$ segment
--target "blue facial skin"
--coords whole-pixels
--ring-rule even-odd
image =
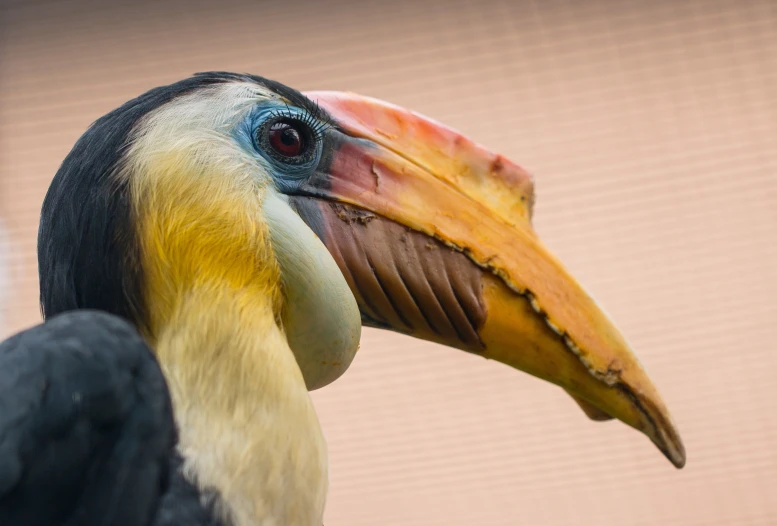
[[[267,101],[256,105],[241,122],[236,126],[234,134],[235,138],[242,147],[267,169],[280,192],[287,194],[294,193],[305,180],[311,176],[320,160],[322,151],[322,143],[317,136],[314,145],[315,151],[313,156],[303,164],[294,164],[284,162],[264,151],[257,135],[265,124],[281,115],[285,118],[297,119],[303,122],[316,122],[314,118],[305,110],[294,107],[275,101]]]

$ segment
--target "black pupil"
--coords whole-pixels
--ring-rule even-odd
[[[304,124],[296,122],[284,121],[280,121],[275,123],[270,127],[268,140],[271,146],[277,153],[285,157],[297,157],[305,153],[307,145]]]
[[[281,134],[281,141],[287,146],[292,146],[300,140],[299,136],[295,130],[289,128],[282,131]]]

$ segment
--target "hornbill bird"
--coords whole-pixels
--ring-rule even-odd
[[[147,92],[96,121],[77,142],[55,176],[43,204],[38,247],[42,312],[47,321],[3,344],[0,398],[5,408],[0,436],[5,466],[0,477],[0,518],[30,525],[43,516],[44,496],[52,501],[46,524],[170,524],[190,512],[180,524],[321,525],[327,488],[327,447],[309,394],[342,376],[357,353],[362,325],[396,331],[494,359],[565,388],[593,420],[616,418],[646,434],[677,468],[685,464],[684,448],[666,407],[627,343],[599,307],[540,241],[530,225],[534,200],[532,177],[520,167],[437,122],[382,101],[344,92],[299,92],[274,81],[247,74],[209,72]]]

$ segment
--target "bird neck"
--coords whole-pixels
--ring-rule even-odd
[[[327,486],[327,458],[325,441],[302,375],[284,336],[267,305],[233,294],[220,294],[211,287],[189,290],[187,301],[179,303],[166,326],[161,327],[155,347],[170,387],[180,436],[180,450],[185,459],[185,474],[202,489],[215,489],[219,496],[217,507],[228,521],[237,526],[272,524],[321,525]]]
[[[202,489],[214,489],[219,496],[217,506],[234,526],[257,526],[267,524],[321,525],[327,485],[327,456],[324,438],[302,374],[282,328],[282,301],[280,272],[259,207],[261,197],[247,181],[241,186],[224,186],[224,174],[170,170],[154,178],[134,177],[141,268],[144,285],[144,310],[148,315],[146,335],[155,350],[170,388],[180,438],[179,447],[185,459],[184,474]],[[180,166],[176,159],[162,166]],[[225,179],[246,181],[246,177]]]

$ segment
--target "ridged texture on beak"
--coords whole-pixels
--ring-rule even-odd
[[[612,416],[644,432],[678,468],[685,464],[684,448],[666,407],[623,337],[592,299],[539,240],[530,224],[534,188],[529,174],[503,157],[491,153],[454,131],[412,112],[372,99],[341,93],[314,93],[308,94],[333,116],[339,131],[329,132],[333,146],[324,168],[303,186],[301,194],[328,200],[315,206],[298,198],[308,218],[333,254],[357,298],[364,319],[378,325],[482,354],[564,387],[591,417],[600,420]]]

